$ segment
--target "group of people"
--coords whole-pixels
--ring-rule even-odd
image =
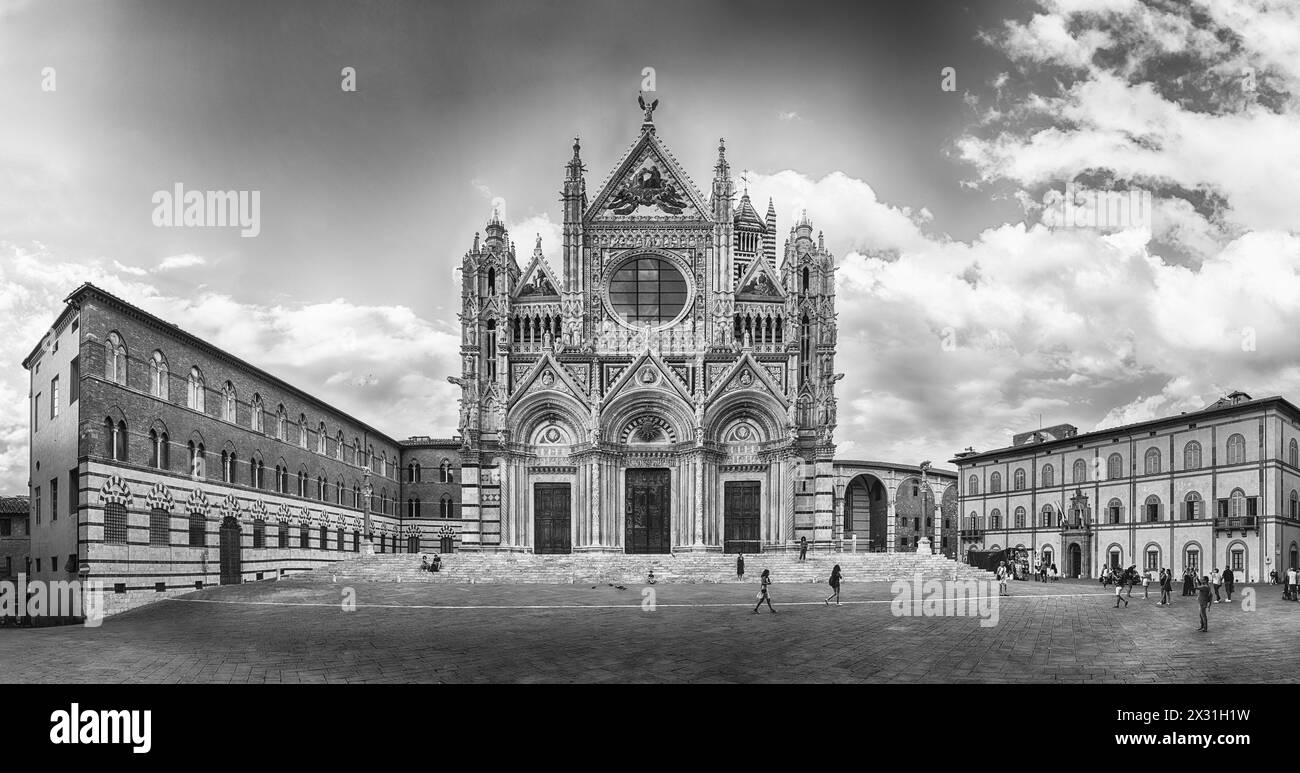
[[[777,613],[772,604],[769,587],[772,583],[769,569],[764,569],[760,576],[760,587],[757,597],[757,603],[751,613],[756,614],[765,602],[770,612]],[[828,583],[833,591],[824,601],[825,605],[829,606],[830,601],[834,600],[837,606],[841,605],[840,594],[843,576],[840,565],[836,564],[833,568]],[[737,566],[738,576],[743,578],[743,557],[739,557]]]
[[[431,562],[426,554],[421,554],[421,570],[426,571],[436,572],[440,571],[441,564],[442,560],[439,554],[435,554]]]
[[[1276,571],[1272,572],[1272,579],[1275,584],[1279,583],[1283,584],[1283,600],[1300,601],[1300,572],[1293,566],[1283,574],[1279,575]]]
[[[1061,575],[1057,568],[1056,564],[1052,563],[1036,562],[1034,566],[1034,576],[1036,581],[1042,582],[1046,582],[1050,581],[1055,582],[1059,580]]]

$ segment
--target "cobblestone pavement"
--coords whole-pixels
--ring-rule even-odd
[[[1139,587],[1127,608],[1114,609],[1114,597],[1093,582],[1011,583],[1012,596],[999,600],[996,624],[985,628],[976,617],[895,617],[889,583],[845,584],[843,607],[823,606],[827,587],[808,584],[777,584],[771,594],[779,614],[751,614],[756,589],[739,585],[655,585],[655,611],[643,611],[641,587],[505,585],[357,584],[355,612],[342,610],[345,589],[324,578],[303,578],[210,589],[110,617],[98,628],[0,629],[0,682],[302,683],[416,682],[1300,682],[1300,603],[1283,602],[1279,586],[1253,586],[1255,611],[1238,602],[1211,605],[1209,634],[1197,633],[1197,605],[1176,593],[1171,608],[1144,601]]]

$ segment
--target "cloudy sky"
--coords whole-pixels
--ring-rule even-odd
[[[761,209],[775,198],[782,232],[805,206],[839,260],[841,456],[912,462],[1005,445],[1014,431],[1069,421],[1086,430],[1198,408],[1230,389],[1300,398],[1300,360],[1292,336],[1300,323],[1300,13],[1286,0],[1054,0],[963,3],[655,2],[83,2],[0,0],[0,317],[0,494],[27,488],[28,384],[20,364],[76,285],[90,280],[399,436],[454,432],[456,394],[443,378],[458,369],[458,262],[497,199],[523,252],[539,232],[548,256],[558,248],[558,192],[573,136],[581,136],[591,194],[636,135],[642,67],[656,68],[659,132],[700,186],[707,188],[718,136]],[[246,239],[234,228],[166,228],[153,224],[155,192],[183,188],[259,191],[260,233]],[[1152,193],[1149,228],[1051,226],[1050,206],[1068,185]],[[342,89],[343,68],[355,68],[355,92]]]

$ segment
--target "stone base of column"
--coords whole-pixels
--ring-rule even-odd
[[[722,553],[722,548],[718,546],[690,544],[673,546],[672,550],[673,554],[689,554],[718,553]]]

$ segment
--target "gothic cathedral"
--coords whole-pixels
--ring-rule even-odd
[[[463,547],[555,553],[587,552],[650,553],[712,551],[752,553],[831,539],[834,503],[835,353],[834,260],[805,214],[790,231],[778,266],[776,209],[759,216],[745,190],[737,201],[722,141],[707,201],[657,135],[652,113],[657,102],[646,108],[639,136],[591,199],[577,140],[563,183],[563,243],[553,269],[539,240],[523,266],[496,212],[463,260],[462,377],[450,379],[461,387]]]

